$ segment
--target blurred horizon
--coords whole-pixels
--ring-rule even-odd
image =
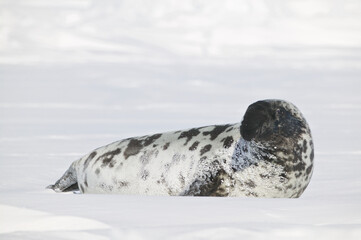
[[[185,64],[208,65],[224,65],[260,69],[274,69],[283,68],[302,69],[307,68],[324,69],[361,69],[361,3],[356,0],[324,0],[312,1],[290,0],[286,1],[244,0],[210,1],[188,0],[184,1],[108,0],[76,0],[70,1],[48,0],[0,0],[0,64],[48,64],[101,63],[105,64],[114,63],[164,65]]]

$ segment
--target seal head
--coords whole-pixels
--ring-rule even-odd
[[[241,136],[245,140],[242,144],[243,149],[247,149],[251,146],[257,149],[248,161],[255,162],[262,160],[282,168],[282,178],[287,185],[281,188],[283,192],[289,189],[293,190],[291,197],[299,197],[303,192],[307,186],[312,174],[314,153],[313,143],[311,133],[308,124],[296,106],[291,103],[281,100],[264,100],[253,103],[249,106],[244,116],[240,129]]]
[[[252,140],[266,142],[278,143],[284,139],[295,138],[299,137],[302,133],[306,133],[308,128],[306,121],[294,105],[280,100],[264,100],[253,103],[249,106],[244,116],[241,127],[241,134],[244,139],[248,141]]]

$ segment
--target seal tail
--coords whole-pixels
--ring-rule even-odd
[[[73,162],[69,168],[63,175],[60,179],[56,181],[54,185],[50,185],[45,188],[50,189],[51,189],[55,191],[56,192],[63,192],[74,191],[79,190],[79,188],[77,180],[77,173],[76,175],[75,163],[77,162]]]

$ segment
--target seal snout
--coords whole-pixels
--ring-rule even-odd
[[[263,124],[268,121],[271,116],[270,112],[271,110],[271,105],[269,102],[265,101],[259,101],[250,105],[247,110],[245,114],[242,122],[240,132],[241,130],[241,135],[245,140],[249,141],[259,134],[261,129],[262,129]]]

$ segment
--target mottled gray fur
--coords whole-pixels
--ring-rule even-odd
[[[241,123],[209,126],[178,131],[131,138],[115,142],[95,150],[73,163],[61,178],[55,184],[48,187],[58,192],[70,191],[78,188],[83,193],[110,193],[156,195],[216,196],[288,197],[299,197],[305,190],[312,176],[314,155],[313,142],[308,124],[298,109],[291,103],[280,100],[262,100],[249,106]]]

